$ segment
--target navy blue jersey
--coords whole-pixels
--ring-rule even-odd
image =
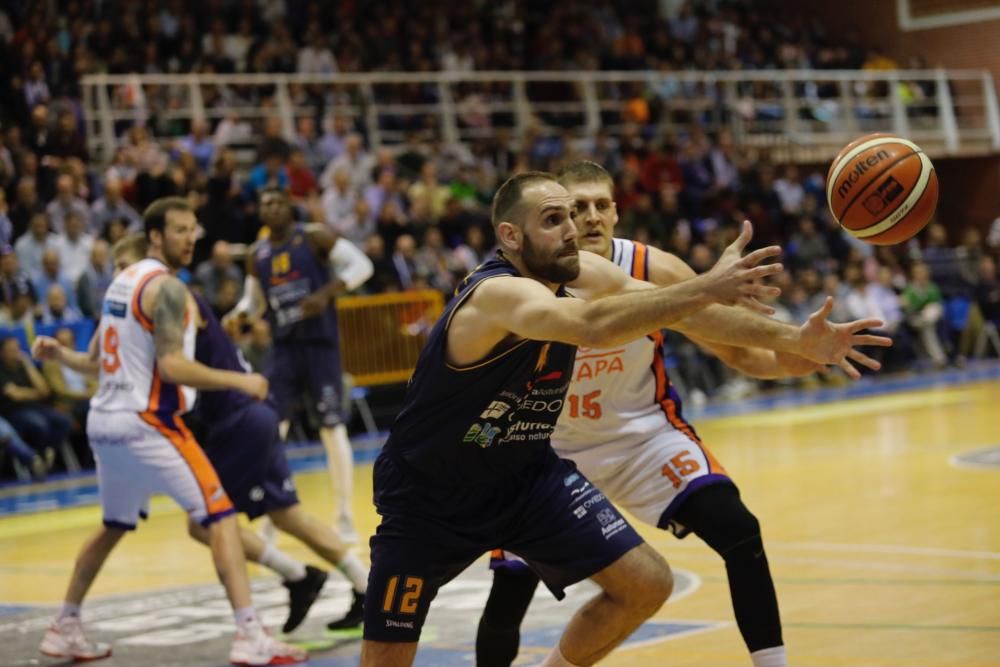
[[[202,295],[192,292],[201,316],[202,324],[197,330],[195,349],[195,360],[216,369],[240,372],[250,372],[250,367],[220,324],[207,301]],[[244,406],[256,402],[253,398],[241,392],[231,390],[199,392],[198,400],[195,406],[195,411],[208,425],[225,415],[229,415]]]
[[[477,286],[490,278],[519,275],[514,266],[501,257],[494,257],[467,277],[431,332],[409,384],[403,405],[384,448],[384,454],[441,490],[496,485],[528,469],[551,462],[555,457],[549,442],[570,383],[576,351],[575,345],[509,338],[484,360],[466,368],[457,368],[447,363],[446,339],[451,317]],[[567,296],[561,289],[558,296]]]
[[[330,279],[328,264],[325,258],[319,258],[309,242],[303,226],[297,225],[293,230],[290,239],[281,245],[275,245],[268,239],[261,240],[254,251],[254,263],[256,272],[267,301],[267,313],[275,341],[324,342],[336,344],[338,337],[336,310],[332,304],[317,317],[303,318],[301,303],[306,296],[327,285]]]

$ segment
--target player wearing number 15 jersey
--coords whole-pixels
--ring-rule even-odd
[[[662,334],[657,332],[626,344],[604,349],[579,348],[567,400],[552,437],[552,446],[561,457],[571,459],[597,488],[642,521],[682,537],[693,531],[721,555],[726,564],[736,619],[756,667],[782,667],[786,664],[776,597],[756,517],[744,506],[734,482],[683,416],[681,400],[665,372]],[[811,373],[822,363],[848,364],[843,355],[876,369],[877,363],[850,347],[856,344],[888,344],[888,339],[852,335],[872,321],[829,326],[825,319],[829,304],[800,329],[775,323],[766,336],[748,338],[784,351],[721,344],[705,326],[682,331],[734,368],[754,377],[786,377]],[[593,162],[572,163],[559,176],[574,200],[573,218],[582,248],[604,256],[633,278],[662,285],[693,278],[694,272],[674,256],[638,243],[612,237],[617,215],[612,197],[613,182],[605,170]],[[494,558],[495,582],[478,632],[477,651],[479,667],[508,666],[517,653],[517,629],[536,587],[534,576],[517,561],[499,554]],[[738,337],[738,330],[761,325],[753,314],[732,309],[714,325]],[[791,346],[782,345],[781,338],[799,341]]]

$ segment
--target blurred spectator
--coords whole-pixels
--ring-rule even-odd
[[[192,154],[200,170],[207,170],[211,164],[215,149],[214,143],[209,135],[209,126],[207,120],[194,120],[191,126],[191,132],[177,142],[177,150]]]
[[[271,336],[270,327],[266,319],[257,319],[252,326],[248,338],[241,346],[241,350],[245,358],[255,372],[263,373],[266,366],[271,347]]]
[[[287,168],[289,180],[289,193],[294,201],[301,201],[315,196],[317,192],[317,182],[310,168],[306,163],[304,153],[296,148],[291,150]]]
[[[99,235],[105,234],[108,223],[113,219],[123,219],[127,221],[129,231],[136,232],[141,230],[142,222],[141,217],[130,204],[122,198],[122,182],[115,178],[110,178],[105,181],[104,188],[104,195],[96,200],[91,207],[92,231]]]
[[[69,306],[66,293],[61,284],[51,284],[46,295],[46,300],[41,319],[41,324],[63,326],[73,324],[82,320],[82,314],[74,307]]]
[[[39,105],[46,104],[50,101],[51,95],[45,76],[44,69],[40,61],[36,61],[31,64],[28,77],[24,85],[24,92],[26,101],[29,108],[34,108]]]
[[[9,246],[0,247],[0,301],[4,307],[3,322],[10,324],[20,323],[25,316],[31,317],[31,310],[37,299],[35,288],[27,274],[19,268],[17,256],[13,249]]]
[[[426,276],[421,274],[421,269],[416,261],[416,243],[414,237],[409,234],[402,234],[395,240],[395,249],[391,258],[391,263],[395,273],[395,281],[404,291],[413,289],[418,279]]]
[[[42,269],[42,256],[46,250],[54,247],[54,237],[50,232],[48,216],[44,213],[36,213],[31,219],[27,233],[20,237],[14,245],[20,266],[31,276],[37,275]]]
[[[247,201],[256,201],[260,191],[268,187],[277,187],[287,192],[289,185],[288,171],[283,163],[285,158],[280,152],[274,151],[264,155],[261,163],[257,164],[251,171],[244,186],[243,195]]]
[[[336,230],[340,231],[350,224],[349,220],[355,211],[355,205],[358,195],[352,186],[349,172],[347,168],[339,168],[333,172],[333,180],[331,186],[325,189],[321,198],[321,203],[326,223]]]
[[[101,306],[105,293],[113,278],[113,274],[110,259],[108,242],[102,239],[97,239],[93,244],[89,261],[77,283],[77,300],[81,313],[89,319],[99,319],[101,312]]]
[[[830,251],[825,237],[818,233],[814,220],[804,217],[799,220],[798,232],[792,235],[786,250],[791,259],[794,266],[800,268],[813,267],[823,271],[829,269],[831,262]]]
[[[62,287],[70,305],[76,308],[76,295],[72,284],[67,277],[61,266],[61,258],[59,252],[54,248],[50,247],[43,252],[41,266],[41,270],[32,276],[32,280],[38,295],[47,295],[52,285],[58,285]]]
[[[0,453],[7,451],[17,460],[30,471],[32,478],[36,481],[43,481],[52,465],[55,457],[55,450],[50,447],[45,448],[44,455],[38,453],[24,440],[13,426],[5,419],[0,416]]]
[[[292,144],[302,152],[306,165],[316,174],[321,173],[329,161],[333,158],[333,154],[328,153],[317,133],[315,121],[312,117],[305,116],[298,118],[296,124],[296,133]]]
[[[230,244],[225,241],[221,240],[213,244],[211,258],[202,263],[196,268],[194,278],[195,284],[200,286],[207,300],[214,306],[219,300],[220,284],[229,279],[237,284],[237,301],[240,295],[240,288],[243,278],[242,273],[232,257]]]
[[[56,233],[62,233],[65,229],[65,217],[72,212],[80,216],[84,223],[86,229],[91,229],[91,210],[85,201],[76,195],[73,177],[67,174],[63,174],[58,177],[56,198],[46,206],[46,212],[48,216],[51,230]]]
[[[71,426],[70,419],[41,402],[50,396],[49,387],[26,353],[22,351],[16,338],[8,337],[0,341],[0,413],[36,451],[43,452],[67,440]]]
[[[74,285],[89,264],[95,237],[85,231],[83,219],[77,214],[72,212],[65,217],[65,234],[55,235],[51,240],[51,244],[59,253],[65,277]]]
[[[49,360],[42,363],[42,374],[52,393],[56,408],[71,416],[80,425],[85,424],[89,405],[89,399],[96,393],[98,386],[95,376],[83,374],[55,361]],[[54,337],[68,349],[76,349],[76,341],[72,328],[60,328]]]
[[[486,238],[481,227],[474,225],[467,229],[464,243],[455,248],[454,255],[456,263],[466,274],[474,271],[477,266],[485,261],[489,250],[486,245]]]
[[[18,238],[27,231],[31,217],[37,213],[44,213],[46,207],[38,195],[35,180],[24,176],[18,181],[15,198],[15,202],[9,213],[10,220],[13,226],[12,238]]]
[[[440,220],[444,213],[446,204],[451,197],[451,193],[448,187],[441,184],[438,177],[436,164],[432,161],[427,161],[422,166],[419,180],[410,186],[407,194],[410,201],[414,206],[422,205],[429,215],[429,220],[433,222]]]
[[[296,72],[310,74],[329,74],[338,72],[336,61],[322,30],[314,26],[306,36],[307,44],[298,51]]]
[[[984,320],[1000,327],[1000,282],[997,270],[996,262],[991,256],[985,256],[980,259],[979,274],[979,280],[976,287],[976,298]]]
[[[344,143],[344,151],[340,154],[327,165],[320,177],[320,187],[326,190],[334,184],[334,177],[337,171],[342,169],[346,171],[350,180],[352,190],[359,192],[371,181],[371,171],[374,161],[370,154],[363,150],[363,141],[360,134],[352,133],[347,136]]]
[[[211,304],[214,313],[220,319],[234,308],[239,300],[241,289],[241,281],[231,276],[226,276],[219,281],[214,300]]]
[[[911,282],[904,290],[902,297],[908,324],[916,331],[925,353],[936,365],[943,366],[948,362],[938,332],[938,326],[944,313],[943,299],[939,288],[930,278],[930,271],[927,265],[921,262],[915,262],[911,268]]]
[[[13,240],[14,228],[8,213],[8,208],[6,196],[6,192],[0,187],[0,246],[10,244]]]

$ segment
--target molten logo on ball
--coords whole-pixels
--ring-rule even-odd
[[[844,180],[840,185],[838,189],[838,194],[842,199],[846,196],[861,177],[870,169],[876,166],[884,160],[889,159],[889,153],[885,150],[879,150],[876,154],[856,163],[854,170],[847,174]]]

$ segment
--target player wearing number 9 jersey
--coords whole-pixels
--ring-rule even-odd
[[[603,493],[644,522],[683,537],[693,531],[721,555],[726,564],[736,618],[755,667],[784,667],[786,663],[777,602],[757,520],[743,503],[733,481],[683,416],[681,400],[665,372],[663,334],[656,332],[626,344],[604,349],[578,348],[570,389],[551,441],[557,454],[576,463],[580,471]],[[681,331],[734,368],[750,376],[764,378],[788,377],[812,373],[821,363],[837,363],[843,353],[869,367],[878,365],[843,343],[886,345],[889,339],[851,338],[862,322],[825,326],[826,306],[802,330],[772,322],[770,331],[746,338],[784,351],[732,345],[713,340],[712,328],[727,329],[733,338],[762,325],[756,315],[731,308],[725,318]],[[637,242],[612,237],[617,220],[611,178],[603,168],[589,161],[568,165],[559,178],[574,199],[573,219],[581,248],[606,257],[635,279],[666,285],[691,278],[696,274],[676,257]],[[538,581],[518,560],[497,552],[491,562],[496,577],[477,637],[477,664],[481,667],[508,666],[517,653],[518,629]],[[782,338],[799,342],[785,346]],[[840,335],[839,344],[826,347]]]
[[[81,372],[98,372],[100,386],[87,417],[87,434],[96,459],[103,524],[81,550],[61,610],[42,639],[41,653],[53,657],[89,660],[110,656],[111,646],[86,640],[80,618],[80,605],[104,562],[126,531],[134,530],[153,493],[168,493],[193,520],[207,527],[214,564],[234,612],[237,630],[229,657],[232,664],[290,664],[307,659],[305,651],[276,642],[264,629],[253,607],[233,505],[222,486],[214,467],[179,416],[193,404],[196,390],[236,390],[259,400],[267,396],[267,382],[259,375],[210,368],[193,360],[198,310],[184,285],[171,274],[191,262],[198,223],[185,199],[173,197],[155,200],[143,214],[149,255],[116,277],[104,296],[100,323],[89,353],[61,361]],[[63,353],[39,343],[35,356],[53,358]]]

